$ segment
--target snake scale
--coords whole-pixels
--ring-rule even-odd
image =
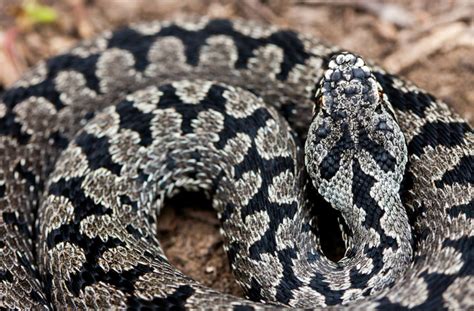
[[[40,63],[0,97],[0,307],[12,309],[121,308],[262,310],[280,307],[386,309],[466,309],[474,307],[473,133],[469,125],[435,97],[353,54],[324,44],[318,39],[289,30],[242,20],[193,19],[135,24],[82,43],[66,53]],[[200,284],[180,272],[168,262],[157,240],[157,217],[165,199],[183,190],[205,192],[218,215],[230,264],[249,301],[221,293]],[[324,204],[336,212],[345,245],[345,256],[337,262],[328,259],[321,249],[317,218]]]

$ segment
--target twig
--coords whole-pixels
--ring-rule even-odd
[[[415,29],[413,29],[404,36],[402,32],[401,36],[403,37],[402,40],[411,40],[418,37],[423,34],[441,26],[459,21],[463,21],[472,24],[474,20],[474,2],[467,2],[463,5],[455,8],[437,16],[435,16],[431,19],[429,19],[427,23],[423,25],[421,25]]]
[[[384,66],[390,71],[395,72],[399,72],[411,66],[421,59],[426,57],[432,54],[460,36],[466,31],[467,26],[464,23],[459,22],[438,28],[430,35],[410,44],[406,44],[385,59]]]
[[[14,27],[4,32],[0,39],[0,61],[2,72],[0,75],[0,82],[6,86],[10,85],[18,79],[22,72],[26,70],[27,66],[25,60],[17,52],[16,44],[15,44],[17,36],[18,30]]]
[[[295,5],[316,6],[340,6],[351,7],[369,12],[376,16],[380,19],[395,25],[401,28],[411,27],[415,22],[416,19],[414,15],[401,6],[394,4],[386,3],[382,3],[374,1],[350,0],[304,0],[300,1],[296,1]]]
[[[256,18],[264,21],[270,23],[281,24],[281,20],[269,7],[264,5],[258,1],[254,0],[244,0],[240,1],[236,1],[235,4],[244,11],[245,15],[246,15],[252,18]]]

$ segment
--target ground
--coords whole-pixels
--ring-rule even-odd
[[[240,17],[270,23],[316,35],[326,41],[356,52],[377,62],[388,70],[406,77],[445,101],[472,124],[474,108],[474,1],[470,0],[402,0],[386,1],[338,0],[231,0],[227,1],[121,0],[48,0],[40,1],[0,0],[0,88],[6,88],[19,78],[23,72],[40,60],[66,50],[83,38],[89,38],[106,29],[110,29],[131,22],[158,19],[171,19],[178,16],[201,15],[230,18]],[[241,296],[242,292],[234,281],[222,248],[222,240],[218,231],[218,222],[207,201],[197,195],[187,194],[169,201],[159,221],[159,236],[169,260],[186,274],[216,289]]]

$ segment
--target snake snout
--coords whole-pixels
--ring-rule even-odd
[[[320,88],[318,94],[320,99],[321,109],[335,120],[345,119],[347,117],[357,118],[361,115],[361,111],[367,110],[371,111],[375,110],[380,100],[379,87],[371,71],[362,58],[351,53],[343,52],[333,56],[329,62],[328,67],[321,81]]]

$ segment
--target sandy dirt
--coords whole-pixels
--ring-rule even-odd
[[[82,39],[92,37],[101,31],[132,22],[159,19],[171,19],[178,16],[201,15],[230,18],[246,18],[288,27],[318,36],[327,42],[335,44],[374,60],[390,71],[401,74],[445,101],[472,124],[474,108],[474,1],[422,0],[417,1],[403,0],[390,1],[270,0],[199,1],[147,0],[56,0],[32,1],[0,0],[0,87],[6,88],[19,78],[21,74],[40,60],[66,50]],[[159,236],[169,260],[185,273],[209,286],[225,292],[242,296],[242,292],[234,280],[229,268],[218,230],[219,225],[214,212],[210,209],[210,202],[196,194],[184,194],[169,201],[159,221]],[[53,19],[47,21],[49,9],[53,10]],[[39,7],[40,13],[47,16],[38,16],[38,4],[45,5],[46,9]]]

